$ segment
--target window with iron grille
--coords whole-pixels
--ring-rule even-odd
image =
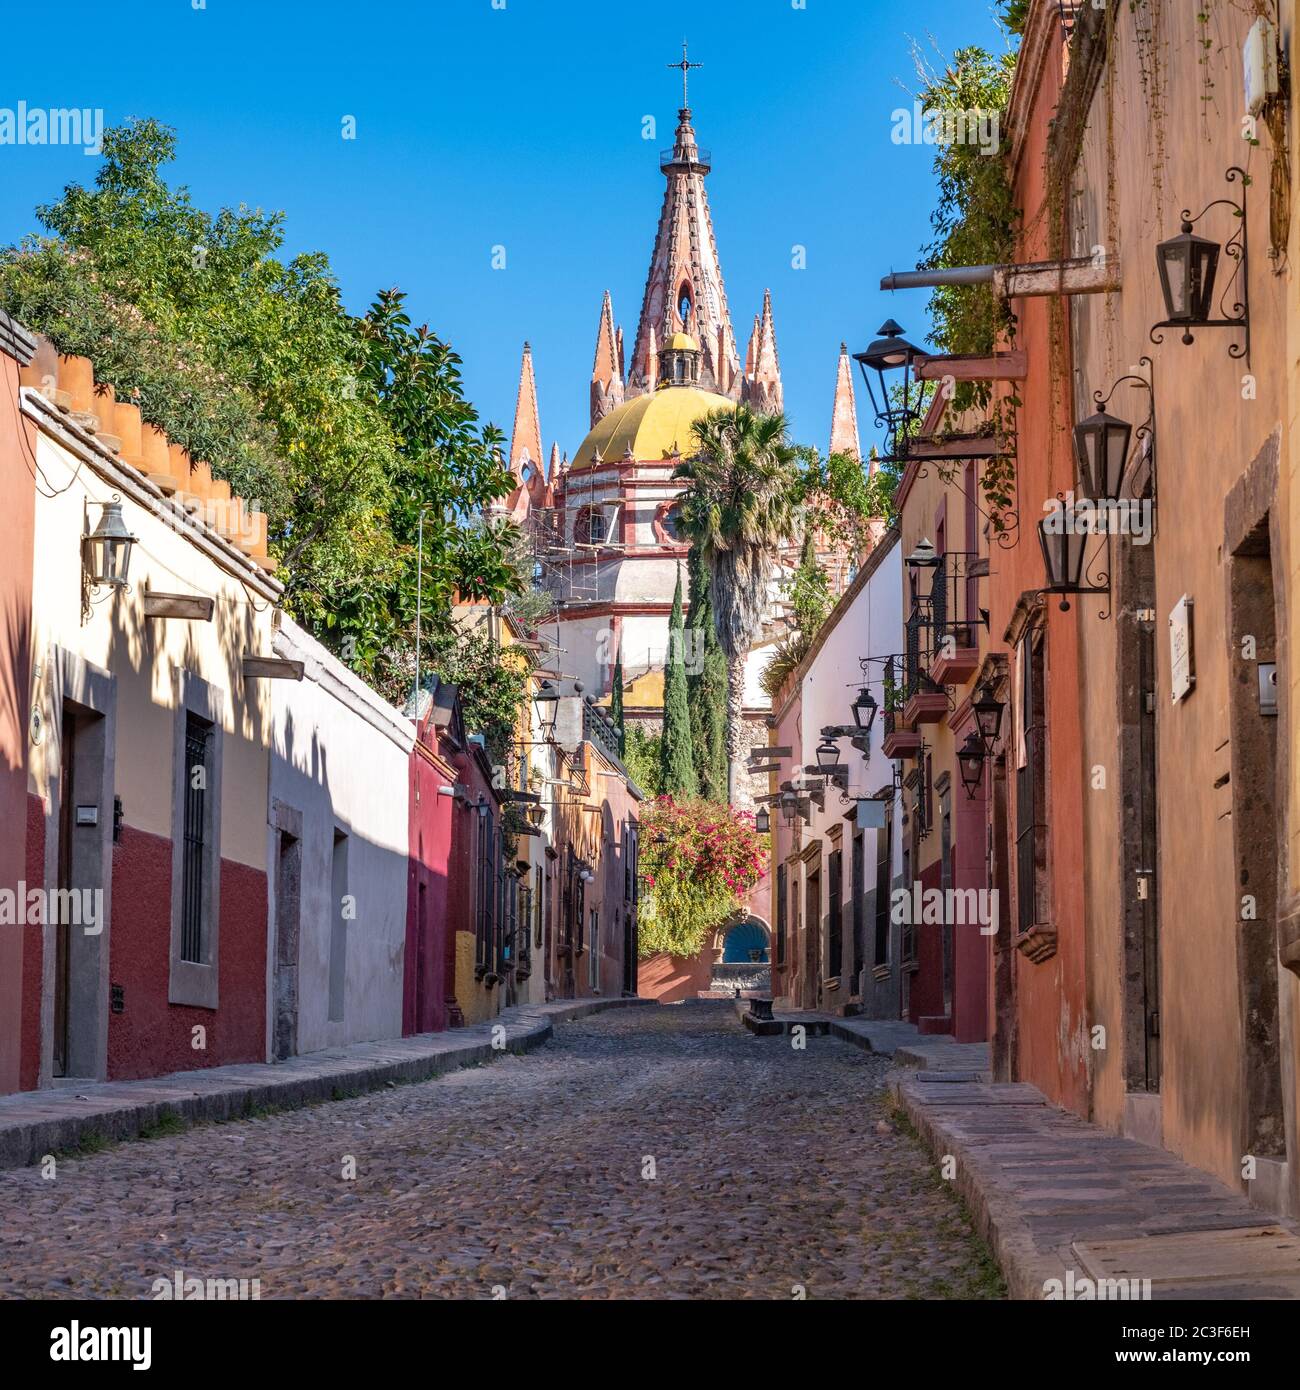
[[[491,814],[487,813],[477,816],[475,925],[476,937],[476,969],[480,977],[490,969],[493,961],[492,938],[494,915],[494,889],[495,885],[493,848],[494,828]]]
[[[915,965],[917,961],[917,924],[912,919],[912,913],[909,905],[903,919],[901,937],[901,960],[904,965]],[[905,845],[903,851],[903,883],[910,895],[913,883],[912,866],[914,859],[911,845]]]
[[[540,950],[544,944],[544,918],[547,910],[545,884],[545,874],[542,865],[537,865],[534,872],[533,905],[534,929],[534,946]]]
[[[851,868],[851,906],[853,961],[852,969],[855,982],[863,970],[864,945],[865,891],[865,858],[864,835],[860,832],[853,836]]]
[[[788,922],[787,907],[787,866],[782,864],[777,866],[776,899],[776,951],[775,964],[785,965]]]
[[[1030,631],[1020,643],[1016,720],[1016,866],[1017,921],[1020,933],[1049,921],[1047,875],[1047,736],[1045,700],[1045,645],[1041,631]]]
[[[212,777],[211,754],[213,738],[212,724],[188,712],[185,730],[185,796],[183,816],[183,846],[181,900],[181,960],[194,963],[206,963],[208,955],[210,884],[209,843],[211,812],[209,793]]]
[[[881,966],[888,964],[888,953],[891,895],[891,879],[893,824],[892,814],[887,813],[884,827],[876,833],[877,858],[876,862],[874,940],[874,965]]]
[[[828,973],[830,978],[836,978],[841,974],[843,953],[842,932],[842,851],[836,850],[828,856],[828,907],[829,913],[828,936]]]
[[[531,964],[532,922],[532,887],[529,882],[520,881],[517,890],[517,915],[515,925],[515,948],[518,953],[517,965],[521,977],[530,972]]]

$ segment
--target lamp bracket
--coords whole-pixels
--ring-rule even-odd
[[[1228,184],[1242,183],[1241,202],[1226,197],[1213,200],[1194,218],[1186,207],[1181,214],[1184,231],[1189,231],[1213,209],[1220,206],[1230,207],[1238,220],[1238,227],[1223,245],[1223,255],[1234,262],[1235,268],[1224,289],[1219,302],[1221,318],[1190,322],[1166,320],[1156,323],[1150,331],[1150,342],[1159,345],[1165,340],[1156,330],[1169,328],[1182,330],[1181,341],[1185,346],[1194,343],[1193,328],[1226,328],[1240,330],[1244,341],[1231,343],[1228,348],[1230,358],[1244,361],[1250,366],[1251,339],[1249,313],[1248,228],[1245,192],[1251,181],[1247,171],[1236,165],[1228,167],[1224,179]],[[1228,301],[1240,279],[1239,296],[1229,306]]]

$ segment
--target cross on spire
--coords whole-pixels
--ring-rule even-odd
[[[703,68],[703,64],[690,62],[688,58],[688,46],[685,39],[682,45],[683,55],[680,62],[665,65],[671,69],[677,69],[681,71],[683,84],[683,100],[682,105],[683,109],[688,109],[689,105],[688,98],[688,74],[690,70]]]

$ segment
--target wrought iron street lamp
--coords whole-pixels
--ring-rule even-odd
[[[755,817],[755,830],[761,834],[767,834],[770,830],[770,814],[765,806],[760,808]]]
[[[817,764],[822,776],[829,776],[831,772],[839,763],[839,752],[837,744],[833,740],[827,739],[816,748]]]
[[[1181,341],[1189,346],[1194,340],[1192,327],[1226,327],[1242,330],[1245,342],[1229,346],[1230,357],[1250,359],[1250,339],[1248,300],[1248,232],[1244,190],[1248,185],[1248,175],[1237,165],[1226,170],[1225,180],[1232,185],[1240,181],[1243,190],[1241,202],[1226,197],[1214,200],[1195,218],[1187,208],[1182,210],[1180,234],[1156,245],[1157,265],[1167,318],[1153,327],[1150,336],[1155,344],[1164,341],[1156,330],[1167,327],[1183,329]],[[1231,208],[1237,221],[1236,229],[1224,244],[1194,234],[1194,226],[1218,205]],[[1236,265],[1222,300],[1227,300],[1239,278],[1240,284],[1231,315],[1213,319],[1215,282],[1221,254]]]
[[[120,497],[115,493],[111,501],[103,504],[99,521],[94,531],[82,537],[85,568],[90,584],[95,587],[101,586],[125,590],[128,586],[128,575],[132,549],[138,538],[131,533],[124,522]]]
[[[544,740],[554,736],[558,713],[558,705],[561,697],[550,681],[543,681],[534,698],[534,705],[538,715],[541,733]]]
[[[982,778],[983,767],[986,756],[985,746],[979,733],[971,730],[957,754],[961,780],[968,798],[973,800]]]
[[[1097,577],[1108,581],[1100,586],[1085,583],[1087,544],[1094,534],[1091,504],[1057,501],[1037,528],[1048,581],[1044,591],[1064,596],[1074,594],[1109,593],[1109,576],[1104,572]],[[1062,597],[1061,610],[1068,611],[1069,603]]]
[[[979,737],[987,754],[991,755],[999,735],[1004,704],[997,699],[992,684],[985,684],[981,689],[978,697],[972,705],[979,733]]]
[[[919,417],[920,411],[913,405],[911,390],[911,368],[923,351],[903,338],[903,328],[892,319],[888,319],[878,331],[879,335],[864,352],[854,354],[854,360],[858,362],[872,404],[876,424],[887,429],[891,437],[891,457],[898,458],[905,440],[907,427]],[[891,375],[902,370],[902,404],[896,403],[891,394]]]
[[[856,726],[865,733],[870,733],[878,708],[878,704],[868,687],[862,687],[852,706],[852,712]]]
[[[1100,410],[1076,424],[1074,431],[1075,448],[1083,489],[1088,497],[1098,500],[1118,500],[1128,460],[1132,426],[1127,422]]]

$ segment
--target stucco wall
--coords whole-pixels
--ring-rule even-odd
[[[301,1053],[352,1042],[400,1036],[408,895],[408,781],[414,727],[287,617],[273,640],[276,654],[306,663],[303,681],[274,681],[272,696],[273,730],[270,797],[302,814],[298,999],[298,1048]],[[339,908],[332,883],[335,835],[346,834],[347,892],[355,918],[345,923],[346,941],[334,940],[345,951],[343,1017],[330,1019],[331,940]]]
[[[99,977],[76,977],[72,994],[79,1021],[98,1034],[92,1061],[79,1063],[80,1074],[145,1075],[171,1069],[262,1058],[265,1054],[266,824],[270,695],[265,683],[245,681],[242,664],[245,654],[270,654],[272,602],[240,582],[238,560],[228,567],[203,550],[183,523],[131,491],[133,485],[76,456],[42,430],[35,449],[46,487],[35,513],[34,551],[41,570],[33,601],[33,646],[42,672],[33,687],[46,725],[43,740],[31,750],[28,790],[44,811],[44,878],[52,886],[58,874],[58,786],[64,673],[76,666],[105,698],[109,787],[98,796],[97,861],[110,922],[91,948]],[[191,1008],[169,1003],[169,947],[172,913],[174,782],[178,692],[185,673],[206,683],[221,711],[219,918],[216,924],[215,1009],[195,1009],[206,1031],[198,1048],[186,1028]],[[131,559],[130,590],[98,594],[83,618],[79,560],[82,534],[116,493],[122,496],[124,523],[138,538]],[[216,614],[211,622],[145,618],[142,596],[146,590],[213,596]],[[40,1080],[50,1077],[54,986],[53,928],[47,926],[43,943]],[[122,799],[123,831],[116,848],[111,839],[114,794]],[[152,868],[128,874],[119,867],[138,851]],[[109,983],[122,987],[122,1010],[108,1014]]]

